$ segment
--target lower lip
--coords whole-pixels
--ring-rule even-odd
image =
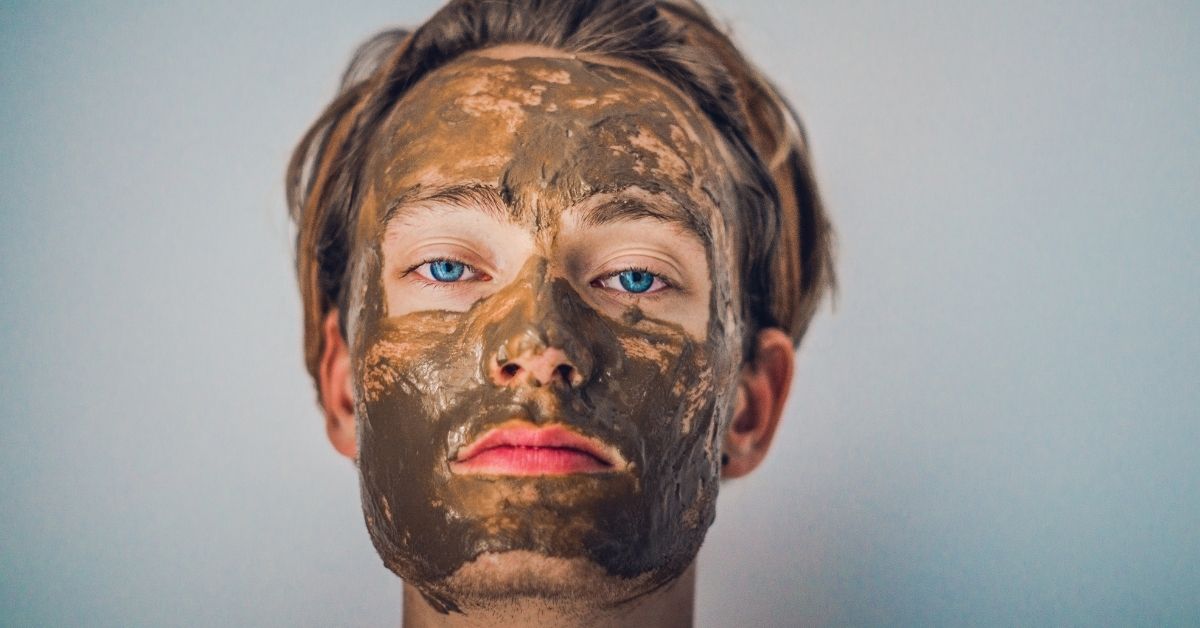
[[[465,461],[451,463],[451,470],[456,473],[467,474],[524,475],[547,475],[581,473],[593,473],[609,471],[611,467],[593,456],[577,449],[553,447],[529,447],[504,445],[490,448],[475,455]]]

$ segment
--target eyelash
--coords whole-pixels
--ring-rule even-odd
[[[676,288],[674,284],[661,275],[641,266],[631,266],[614,271],[592,281],[590,285],[606,289],[618,295],[622,298],[647,298],[651,299],[659,297],[665,290]],[[601,283],[627,272],[642,273],[651,276],[651,288],[655,281],[661,282],[663,287],[652,291],[635,292],[626,290],[620,290],[605,287]]]
[[[647,268],[642,266],[629,266],[606,274],[591,281],[589,285],[607,290],[618,295],[622,298],[658,298],[665,290],[677,288],[675,284],[659,274],[651,271]],[[438,289],[459,287],[456,285],[470,281],[490,281],[491,277],[485,273],[480,272],[475,266],[454,258],[446,257],[429,257],[403,271],[400,276],[403,278],[415,273],[415,280],[428,287]],[[654,291],[636,292],[611,288],[601,285],[604,281],[609,280],[626,272],[643,273],[651,276],[651,288],[655,281],[662,282],[662,287]],[[465,280],[441,281],[425,277],[422,273],[416,272],[419,268],[438,262],[448,262],[462,265],[466,270],[477,275]]]
[[[474,266],[458,259],[447,257],[429,257],[403,271],[399,277],[404,278],[412,274],[416,274],[415,280],[427,287],[438,289],[445,288],[455,288],[459,284],[469,281],[490,281],[491,277]],[[429,278],[416,271],[423,266],[430,265],[439,262],[447,262],[455,264],[460,264],[469,272],[476,275],[467,280],[441,281],[434,278]]]

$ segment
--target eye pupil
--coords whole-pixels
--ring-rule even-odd
[[[430,273],[435,280],[442,282],[453,282],[461,278],[465,270],[465,263],[448,260],[438,260],[430,263]]]
[[[639,293],[646,292],[652,286],[654,279],[654,275],[648,272],[633,270],[627,270],[619,273],[618,278],[623,288],[632,293]]]

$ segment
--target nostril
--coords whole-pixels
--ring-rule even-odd
[[[511,380],[513,378],[518,374],[521,369],[520,365],[514,362],[510,362],[503,365],[500,369],[501,378],[505,381]]]
[[[536,353],[526,352],[517,357],[506,360],[497,360],[493,363],[492,378],[497,385],[506,386],[526,385],[536,387],[554,384],[574,387],[580,384],[585,377],[567,357],[561,349],[548,348]]]
[[[573,382],[575,368],[569,364],[561,364],[555,368],[555,375],[562,381],[567,384],[572,384]]]

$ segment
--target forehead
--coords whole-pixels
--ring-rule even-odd
[[[422,78],[392,110],[377,136],[367,165],[368,197],[374,199],[375,225],[386,218],[387,210],[423,193],[451,186],[474,185],[496,189],[515,221],[537,226],[557,223],[557,214],[592,197],[631,191],[671,201],[699,225],[709,225],[732,208],[720,145],[712,125],[681,92],[641,68],[568,56],[506,58],[478,54],[465,56]]]

